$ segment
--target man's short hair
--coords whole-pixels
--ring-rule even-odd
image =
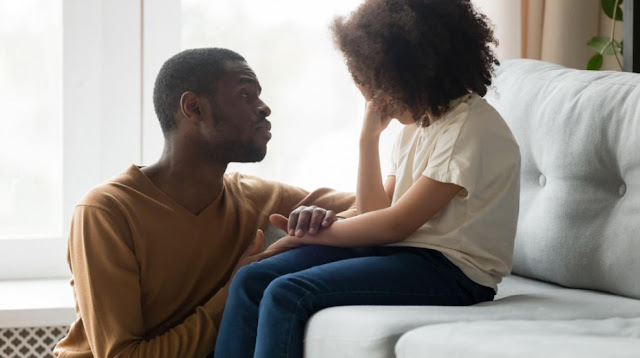
[[[230,61],[245,61],[243,57],[234,51],[222,48],[201,48],[185,50],[175,55],[166,61],[161,68],[154,84],[153,98],[154,108],[165,137],[176,128],[175,116],[179,107],[181,97],[183,93],[190,91],[198,95],[213,94],[217,82],[224,73],[226,63]]]

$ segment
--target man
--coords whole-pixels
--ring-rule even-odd
[[[258,162],[265,157],[267,143],[271,137],[268,106],[259,98],[261,87],[255,74],[239,54],[225,49],[210,48],[184,51],[168,60],[161,69],[154,86],[154,106],[165,137],[164,151],[158,162],[146,167],[131,166],[122,174],[89,192],[75,208],[68,245],[68,262],[72,271],[77,317],[68,334],[54,349],[56,357],[204,357],[213,349],[227,294],[227,285],[239,267],[274,254],[273,250],[260,253],[263,240],[262,230],[268,225],[270,213],[287,215],[297,206],[304,206],[294,212],[289,221],[283,216],[272,216],[275,225],[301,235],[307,230],[311,233],[331,224],[335,219],[334,211],[347,210],[354,202],[353,196],[322,189],[309,193],[301,189],[240,174],[224,174],[229,162]],[[312,204],[334,210],[330,211],[303,207]]]

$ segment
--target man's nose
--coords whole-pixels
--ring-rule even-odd
[[[262,102],[261,101],[261,105],[258,108],[258,112],[261,117],[266,117],[270,116],[271,112],[271,110],[269,106],[266,103]]]

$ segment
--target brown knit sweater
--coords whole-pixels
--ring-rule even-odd
[[[347,209],[354,204],[354,195],[322,189],[309,193],[299,188],[236,173],[224,175],[224,189],[219,197],[199,214],[195,215],[179,205],[161,191],[134,165],[110,181],[90,191],[75,208],[68,245],[68,261],[73,277],[71,284],[75,294],[77,318],[66,337],[54,349],[55,357],[203,357],[213,350],[219,324],[226,299],[226,285],[236,263],[254,237],[257,229],[266,229],[269,214],[276,213],[286,215],[297,206],[313,204],[339,212]]]

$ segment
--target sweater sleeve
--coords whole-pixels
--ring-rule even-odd
[[[320,188],[308,193],[304,195],[300,195],[294,190],[297,188],[282,184],[285,195],[283,195],[283,200],[281,204],[285,210],[289,212],[298,207],[303,205],[306,206],[313,205],[338,212],[340,216],[350,211],[350,208],[355,208],[355,195],[351,193],[346,193],[337,191],[327,188]]]
[[[103,208],[91,206],[78,206],[74,213],[68,247],[70,264],[74,279],[74,289],[80,314],[94,358],[113,357],[204,357],[213,350],[217,331],[227,293],[226,287],[221,289],[202,305],[195,308],[193,312],[180,323],[163,333],[154,337],[146,337],[141,304],[140,272],[128,226],[124,217]]]
[[[247,175],[237,174],[237,181],[241,191],[254,205],[262,210],[267,214],[277,213],[288,216],[291,211],[301,205],[307,206],[312,205],[335,211],[341,216],[349,217],[351,212],[355,212],[355,195],[351,193],[340,192],[329,188],[320,188],[310,192],[295,186],[273,181],[265,180],[260,178]]]

